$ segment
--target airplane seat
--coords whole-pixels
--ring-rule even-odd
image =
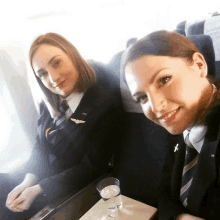
[[[198,21],[193,21],[195,22],[189,21],[188,22],[187,20],[185,29],[186,35],[186,36],[191,35],[208,35],[211,39],[213,44],[214,50],[215,61],[215,65],[212,66],[215,67],[215,73],[213,76],[218,79],[220,79],[220,30],[220,18],[219,14],[213,14],[212,17]]]
[[[119,51],[121,52],[116,53],[110,60],[107,64],[108,67],[112,70],[118,75],[120,75],[120,68],[122,55],[124,51]],[[126,45],[126,49],[127,48],[133,45],[137,40],[137,38],[133,37],[135,38],[131,38],[127,41]]]
[[[200,21],[193,24],[189,26],[188,27],[187,31],[187,35],[197,35],[204,34],[204,26],[205,20],[201,21]]]
[[[117,177],[120,181],[121,193],[124,195],[143,202],[153,206],[157,206],[158,190],[162,168],[166,151],[166,147],[168,140],[168,136],[171,137],[165,129],[155,124],[145,117],[139,104],[134,101],[131,95],[124,78],[124,62],[130,47],[137,42],[137,38],[130,38],[127,42],[125,50],[118,53],[111,59],[107,66],[113,69],[120,77],[120,86],[122,101],[126,116],[126,123],[124,133],[122,139],[122,144],[121,149],[118,149],[114,156],[114,166],[112,176]]]
[[[181,34],[185,36],[186,35],[185,30],[186,21],[182,21],[184,22],[181,22],[177,25],[175,30],[174,31]]]
[[[214,51],[213,42],[210,36],[206,35],[188,35],[190,36],[185,36],[192,40],[197,47],[203,55],[207,63],[208,69],[208,75],[214,77],[215,77],[216,68],[215,67],[215,55]]]
[[[136,103],[133,99],[124,78],[124,62],[130,47],[128,47],[123,53],[121,58],[120,75],[120,86],[123,104],[126,116],[126,124],[121,149],[116,154],[114,160],[114,167],[113,176],[117,177],[120,181],[121,192],[125,195],[153,206],[156,206],[159,191],[158,190],[160,179],[164,158],[166,154],[166,145],[168,141],[168,132],[163,128],[155,124],[145,117],[139,104]]]

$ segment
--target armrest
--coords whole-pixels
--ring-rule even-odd
[[[86,187],[74,195],[66,197],[61,201],[57,202],[56,200],[53,204],[50,204],[46,206],[29,220],[52,220],[59,219],[66,220],[70,219],[73,220],[77,220],[82,216],[100,199],[100,195],[96,189],[96,184],[101,180],[106,177],[110,176],[110,173],[106,173],[94,181]]]

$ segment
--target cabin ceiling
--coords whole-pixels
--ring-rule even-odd
[[[27,49],[34,37],[40,34],[51,31],[59,33],[73,41],[75,46],[77,46],[84,56],[88,58],[92,57],[99,60],[109,60],[112,55],[119,51],[124,49],[128,39],[134,37],[140,38],[153,31],[163,29],[174,30],[177,24],[182,21],[187,20],[210,16],[209,12],[220,11],[220,1],[213,0],[209,0],[209,4],[202,3],[201,0],[185,0],[181,2],[170,0],[84,0],[28,0],[8,0],[2,3],[0,9],[1,28],[0,41],[0,48],[7,47],[7,51],[11,47],[20,47],[21,42]]]

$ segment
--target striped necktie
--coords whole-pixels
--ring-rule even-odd
[[[69,106],[66,100],[63,100],[60,105],[59,108],[60,111],[65,114],[66,111],[68,110]]]
[[[180,193],[180,199],[182,203],[186,208],[187,204],[187,198],[189,194],[189,189],[192,183],[194,174],[195,172],[196,166],[198,159],[199,154],[198,153],[197,151],[190,142],[189,139],[189,133],[186,137],[185,141],[187,145],[186,146],[186,150],[184,167],[182,175],[182,181]]]
[[[60,105],[59,107],[60,113],[54,120],[55,123],[53,123],[52,127],[48,128],[46,131],[46,136],[47,140],[51,143],[54,143],[56,139],[56,136],[59,135],[59,131],[64,127],[67,120],[66,114],[65,114],[66,112],[69,108],[69,106],[66,100],[63,100]]]

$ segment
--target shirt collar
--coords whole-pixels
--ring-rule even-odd
[[[72,113],[74,113],[80,102],[84,94],[83,92],[79,93],[73,93],[69,95],[66,99],[62,99],[61,97],[61,102],[64,100],[66,100],[69,106]]]
[[[198,152],[199,154],[201,151],[201,149],[204,142],[205,135],[207,130],[207,125],[206,127],[203,123],[199,122],[201,123],[196,123],[192,128],[191,130],[187,130],[187,129],[183,132],[184,140],[186,143],[185,139],[189,132],[189,140],[190,142],[193,146]]]

